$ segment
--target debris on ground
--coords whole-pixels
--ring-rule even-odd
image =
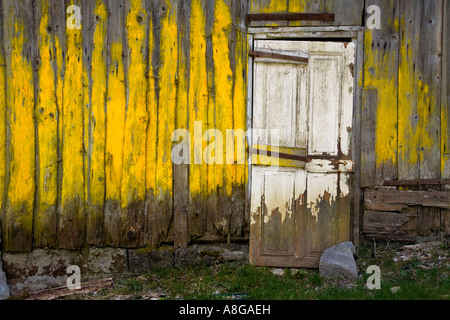
[[[67,286],[49,289],[36,292],[32,293],[26,300],[54,300],[65,297],[77,295],[84,295],[96,292],[100,290],[105,289],[112,287],[113,283],[113,278],[106,279],[98,280],[81,284],[81,290],[70,290]]]

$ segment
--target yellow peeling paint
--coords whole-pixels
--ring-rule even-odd
[[[288,7],[289,13],[303,13],[307,12],[306,9],[306,5],[307,5],[306,1],[288,1],[289,9]],[[294,22],[292,22],[291,21],[290,26],[302,26],[302,22],[298,21]]]
[[[165,13],[161,20],[161,35],[160,46],[161,50],[160,57],[159,84],[159,100],[158,123],[157,169],[156,176],[156,193],[160,195],[168,193],[172,196],[172,190],[173,166],[171,157],[172,145],[171,138],[172,134],[175,129],[175,121],[178,73],[177,74],[178,50],[178,31],[176,19],[177,14],[176,7],[172,5],[172,0],[165,0]]]
[[[236,53],[235,57],[236,65],[236,69],[234,72],[235,82],[234,86],[233,103],[234,129],[246,131],[246,114],[247,84],[243,76],[247,74],[247,58],[246,49],[247,37],[242,33],[239,30],[236,35]],[[235,141],[234,156],[237,163],[235,166],[236,174],[233,182],[239,184],[244,184],[246,180],[247,169],[247,165],[243,165],[239,163],[246,163],[247,159],[245,145],[241,149],[239,146],[239,142]],[[245,159],[237,158],[239,157],[245,157]]]
[[[86,70],[83,69],[83,48],[82,29],[70,29],[66,28],[66,55],[63,91],[63,98],[62,127],[62,167],[63,173],[61,193],[62,201],[62,216],[68,214],[79,221],[73,222],[75,227],[77,222],[84,220],[84,213],[82,208],[76,208],[76,212],[73,211],[73,201],[84,203],[85,196],[84,147],[84,135],[83,128],[84,124],[83,99],[84,94],[83,79],[86,75]],[[68,239],[68,241],[80,241],[76,239]]]
[[[148,85],[147,100],[147,109],[149,116],[149,124],[147,129],[146,164],[146,187],[147,191],[152,190],[152,191],[156,190],[157,155],[157,139],[156,139],[158,132],[158,108],[157,93],[155,85],[157,75],[153,67],[153,54],[155,46],[154,39],[153,20],[150,16],[148,31],[148,45],[149,49],[148,53],[149,57]]]
[[[233,129],[233,110],[232,87],[233,71],[231,70],[229,52],[229,36],[232,27],[232,23],[230,9],[223,0],[217,0],[215,3],[215,20],[212,33],[214,68],[214,75],[215,93],[216,127],[224,136],[227,129]],[[226,165],[216,164],[215,172],[216,178],[216,186],[220,187],[224,186],[229,196],[232,191],[232,184],[234,173],[234,165]],[[227,156],[223,143],[220,139],[215,139],[216,150],[224,150],[224,158],[221,162],[224,163]]]
[[[94,13],[96,22],[93,40],[94,44],[92,54],[92,80],[91,113],[92,148],[90,172],[90,200],[92,205],[97,205],[102,206],[104,202],[105,192],[105,152],[106,130],[105,96],[107,71],[106,70],[106,34],[107,13],[104,1],[98,0]]]
[[[15,17],[11,6],[5,12],[10,18],[14,17],[13,25],[7,26],[11,33],[7,32],[5,24],[5,37],[11,36],[10,55],[7,59],[7,63],[10,67],[7,74],[7,91],[6,96],[8,108],[8,119],[11,137],[9,150],[10,166],[10,181],[7,194],[8,198],[7,209],[5,213],[5,221],[9,222],[9,228],[19,227],[25,233],[21,236],[31,236],[34,203],[35,181],[35,128],[33,116],[34,112],[34,97],[33,70],[31,57],[24,56],[23,52],[29,44],[29,39],[26,38],[24,25],[25,21],[20,21]],[[32,244],[25,239],[18,239],[23,244]],[[15,243],[9,243],[10,247],[14,247]],[[7,234],[4,236],[12,236]]]
[[[121,185],[123,170],[123,156],[124,152],[123,145],[124,136],[125,114],[126,101],[125,92],[125,78],[123,60],[122,56],[123,52],[123,44],[120,42],[114,42],[111,46],[111,63],[108,78],[107,116],[106,156],[106,199],[120,200],[121,196]]]
[[[121,197],[122,209],[135,202],[145,200],[146,188],[145,184],[146,154],[145,147],[147,127],[149,121],[146,104],[147,81],[143,81],[146,77],[147,65],[145,49],[147,40],[147,13],[145,9],[145,1],[141,0],[133,0],[130,4],[130,10],[127,15],[126,20],[126,30],[129,49],[128,86],[129,93],[126,117],[124,139],[124,151],[123,174]]]
[[[365,65],[365,73],[364,82],[367,89],[376,88],[378,93],[378,98],[376,120],[376,141],[375,150],[377,167],[387,164],[393,164],[397,163],[397,93],[396,78],[388,73],[396,69],[395,60],[396,51],[389,55],[376,52],[367,51]],[[365,39],[365,48],[372,48],[372,43],[373,39],[372,35],[373,31],[367,31]]]
[[[288,1],[286,0],[268,0],[264,1],[258,0],[252,0],[251,3],[251,12],[254,13],[275,13],[286,12],[287,10],[287,5]],[[300,1],[296,1],[294,2],[298,2]]]
[[[426,128],[431,121],[430,116],[435,113],[436,104],[433,97],[433,93],[430,90],[429,85],[422,82],[414,71],[413,60],[413,54],[410,44],[408,40],[408,49],[405,41],[402,41],[400,48],[400,53],[403,61],[400,65],[399,70],[399,86],[400,90],[399,99],[399,159],[401,158],[403,162],[408,164],[408,167],[418,165],[425,154],[431,150],[435,142],[430,131]],[[416,121],[416,125],[412,124]]]
[[[252,0],[250,3],[250,9],[251,13],[288,13],[288,3],[293,1],[281,0]],[[296,8],[304,5],[299,3],[301,1],[294,1],[294,3],[289,5],[289,7]],[[264,23],[264,25],[271,26],[280,26],[280,23],[276,22],[272,22],[270,23]]]
[[[207,179],[207,166],[202,157],[203,152],[205,145],[199,137],[203,137],[203,128],[196,133],[194,125],[196,121],[202,121],[204,126],[206,126],[208,106],[208,89],[206,61],[205,15],[202,6],[202,0],[192,0],[190,31],[190,64],[189,111],[189,130],[192,138],[192,148],[190,172],[190,191],[192,195],[198,194],[205,190]]]
[[[48,234],[47,228],[57,227],[50,221],[55,218],[48,210],[51,206],[54,214],[57,198],[57,176],[58,158],[57,149],[58,143],[57,104],[55,92],[55,75],[52,65],[53,61],[54,43],[52,35],[47,29],[50,24],[49,2],[43,0],[41,10],[41,18],[38,36],[38,45],[40,56],[40,62],[37,74],[38,78],[38,86],[37,99],[35,113],[36,117],[39,146],[38,153],[39,165],[38,190],[37,194],[38,200],[36,209],[35,224],[34,232],[38,246],[54,245],[54,234]]]
[[[6,63],[3,51],[3,48],[0,48],[0,92],[3,94],[0,94],[0,142],[0,181],[5,181],[6,169],[6,143],[5,145],[6,137],[6,98],[5,94],[6,86]],[[5,184],[0,182],[0,194],[3,195],[5,190]],[[0,208],[3,208],[3,197],[0,197]],[[0,28],[4,27],[0,25]],[[3,39],[0,40],[3,41]]]

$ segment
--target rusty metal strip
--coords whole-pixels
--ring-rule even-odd
[[[265,150],[261,150],[252,148],[250,151],[251,154],[258,154],[270,157],[276,157],[282,159],[301,161],[306,162],[310,162],[313,160],[327,160],[333,162],[337,162],[341,160],[339,157],[333,156],[322,155],[318,156],[302,156],[290,154],[274,152]]]
[[[250,50],[248,54],[256,57],[260,57],[278,59],[283,60],[294,61],[303,63],[308,64],[309,60],[309,58],[304,58],[296,56],[291,56],[282,54],[267,52],[256,51]]]
[[[247,14],[245,19],[247,25],[253,21],[335,21],[335,14],[325,13],[296,13],[290,14],[277,13],[273,14]]]
[[[384,182],[384,186],[415,186],[434,185],[445,185],[449,184],[450,186],[450,179],[420,179],[418,180],[406,180],[386,181]]]

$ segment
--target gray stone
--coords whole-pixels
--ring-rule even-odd
[[[10,291],[7,282],[7,280],[5,272],[3,270],[1,256],[1,251],[0,254],[0,300],[4,300],[10,297]]]
[[[144,273],[151,270],[167,268],[173,267],[174,261],[174,251],[173,247],[162,247],[155,249],[134,249],[128,251],[128,264],[129,272],[134,273]]]
[[[175,249],[174,262],[174,267],[177,268],[189,267],[193,267],[197,266],[198,262],[197,263],[198,255],[196,249],[196,245],[186,248]]]
[[[344,242],[326,250],[324,252],[321,257],[320,261],[319,270],[321,276],[325,278],[342,277],[346,278],[355,279],[358,277],[358,271],[355,260],[354,256],[356,249],[352,242]]]
[[[91,248],[78,251],[62,250],[48,250],[38,249],[28,253],[3,253],[4,268],[8,277],[8,283],[12,294],[16,295],[24,293],[31,293],[37,291],[66,285],[68,276],[67,269],[70,265],[75,265],[79,267],[81,271],[81,281],[85,282],[113,276],[116,274],[121,274],[127,271],[127,254],[126,249],[102,248]]]

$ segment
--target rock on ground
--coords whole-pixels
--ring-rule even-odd
[[[319,270],[321,276],[325,278],[343,277],[347,278],[354,279],[358,277],[358,271],[355,260],[354,256],[356,249],[352,242],[344,242],[326,250],[324,252],[321,257],[320,261]]]

